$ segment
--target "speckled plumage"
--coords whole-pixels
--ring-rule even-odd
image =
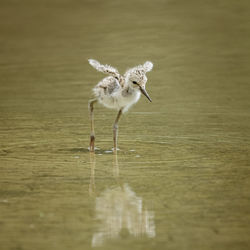
[[[113,127],[114,133],[114,148],[116,151],[117,143],[117,134],[118,122],[120,117],[123,112],[125,112],[134,104],[140,99],[141,93],[145,95],[151,103],[151,99],[146,91],[145,87],[147,80],[146,73],[152,70],[153,66],[153,63],[149,61],[145,62],[143,65],[139,65],[130,69],[126,71],[124,75],[120,75],[117,69],[109,65],[102,65],[97,61],[93,59],[89,59],[89,63],[97,70],[101,72],[110,75],[100,81],[93,89],[94,99],[90,100],[89,105],[91,117],[91,129],[90,150],[94,152],[94,142],[95,138],[94,134],[93,115],[93,104],[98,101],[101,104],[108,108],[115,109],[119,110],[116,120]]]
[[[108,65],[102,65],[98,62],[92,59],[89,59],[89,63],[97,70],[110,75],[99,82],[93,89],[94,96],[97,98],[98,102],[102,104],[106,107],[115,109],[119,110],[122,109],[122,112],[126,112],[129,108],[139,100],[141,95],[141,88],[145,90],[145,86],[147,81],[146,72],[152,70],[153,66],[152,62],[147,62],[143,65],[140,65],[130,69],[123,76],[119,74],[118,70]],[[132,81],[135,81],[139,84],[133,84]]]

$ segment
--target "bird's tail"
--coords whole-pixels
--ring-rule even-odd
[[[111,75],[117,78],[121,77],[120,76],[120,75],[117,69],[109,65],[103,65],[101,64],[97,61],[93,59],[90,59],[88,60],[90,65],[96,69],[96,70],[106,74]]]

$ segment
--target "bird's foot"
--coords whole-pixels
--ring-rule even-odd
[[[93,147],[95,148],[88,147],[88,149],[90,152],[94,152],[100,150],[100,148],[98,147]]]
[[[113,146],[112,151],[115,152],[121,150],[118,148],[114,148]]]

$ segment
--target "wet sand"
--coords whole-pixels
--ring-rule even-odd
[[[1,1],[0,45],[0,245],[2,250],[41,249],[136,249],[190,249],[247,250],[250,246],[250,98],[250,5],[244,1],[145,1],[50,1],[34,2],[30,0],[19,1]],[[103,76],[88,65],[87,58],[94,58],[117,67],[121,73],[129,67],[151,60],[156,66],[148,75],[147,89],[154,102],[150,103],[144,97],[120,120],[118,156],[109,152],[112,147],[112,124],[117,113],[99,106],[95,108],[96,145],[98,149],[95,155],[88,153],[89,133],[90,128],[87,106],[88,101],[91,97],[91,90]]]

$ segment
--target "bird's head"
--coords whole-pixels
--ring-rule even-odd
[[[146,73],[152,70],[153,66],[153,63],[149,61],[148,61],[143,64],[144,65],[139,65],[135,67],[128,70],[125,74],[125,78],[126,84],[128,84],[130,88],[135,89],[139,91],[148,98],[148,99],[151,103],[152,101],[146,90],[146,86],[147,80]]]

